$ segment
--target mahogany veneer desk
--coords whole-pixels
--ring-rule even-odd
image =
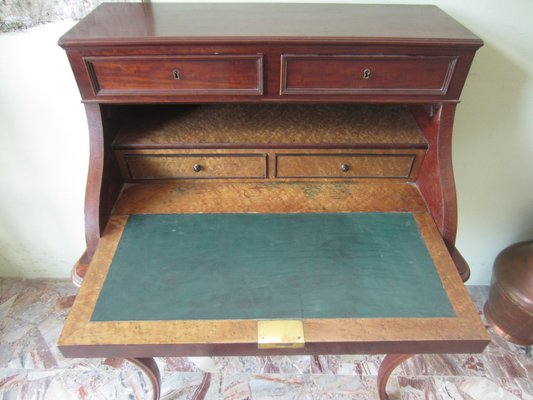
[[[72,273],[78,283],[88,270],[59,342],[60,350],[69,357],[127,357],[142,367],[154,383],[154,398],[159,397],[159,374],[152,357],[191,355],[387,353],[378,376],[380,398],[386,399],[385,384],[393,368],[412,353],[439,352],[480,352],[489,340],[462,282],[469,276],[469,268],[455,248],[456,202],[451,161],[451,141],[454,112],[474,54],[483,42],[434,6],[231,4],[103,4],[59,40],[68,55],[88,114],[91,152],[85,209],[87,249]]]

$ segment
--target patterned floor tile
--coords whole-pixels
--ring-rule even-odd
[[[55,345],[77,291],[67,280],[33,280],[0,278],[0,398],[7,400],[59,400],[78,399],[103,400],[126,399],[150,399],[151,388],[146,378],[136,366],[122,359],[68,359],[63,357]],[[162,376],[162,400],[256,400],[269,399],[292,400],[327,400],[332,399],[377,400],[376,376],[383,356],[355,355],[318,355],[320,356],[219,357],[161,358],[157,360]],[[403,363],[393,374],[387,388],[391,400],[533,400],[533,357],[527,355],[524,347],[509,343],[491,332],[493,341],[481,355],[419,355]],[[480,312],[488,294],[488,287],[470,287],[469,291]]]

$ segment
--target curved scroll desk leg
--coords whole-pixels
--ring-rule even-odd
[[[390,400],[386,392],[386,386],[389,378],[393,370],[400,364],[407,359],[413,356],[413,354],[388,354],[382,361],[378,373],[378,377],[377,382],[378,386],[379,398],[381,400]]]
[[[87,271],[89,266],[89,262],[86,250],[80,258],[73,267],[71,271],[71,280],[75,287],[80,287],[84,277]]]
[[[157,365],[154,358],[128,358],[127,360],[139,367],[147,376],[149,379],[153,389],[153,400],[159,400],[161,391],[160,392],[161,382],[160,373]]]
[[[118,125],[116,121],[120,119],[119,112],[104,105],[96,103],[86,103],[85,108],[89,132],[90,157],[85,195],[85,228],[86,250],[74,267],[71,274],[72,280],[76,286],[80,286],[98,245],[100,237],[104,230],[115,203],[122,189],[124,183],[120,173],[120,169],[111,149],[111,145],[116,135]]]
[[[456,104],[443,103],[438,105],[428,116],[424,106],[414,105],[409,108],[419,126],[423,131],[429,145],[417,181],[417,185],[425,200],[436,224],[463,280],[466,281],[470,275],[470,269],[467,263],[455,247],[457,224],[457,202],[452,163],[452,133]]]
[[[451,254],[453,260],[457,268],[463,282],[465,282],[469,279],[471,271],[467,262],[462,255],[457,249],[458,248],[454,248]]]

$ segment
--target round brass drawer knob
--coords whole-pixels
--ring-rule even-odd
[[[199,164],[194,164],[193,168],[194,172],[200,172],[202,169],[201,165]]]
[[[341,164],[340,168],[342,172],[348,172],[350,167],[349,166],[348,164]]]

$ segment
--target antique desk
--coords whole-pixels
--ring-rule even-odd
[[[451,161],[451,141],[454,112],[474,54],[483,42],[434,6],[411,6],[266,4],[102,4],[59,40],[67,52],[87,113],[91,153],[85,206],[87,250],[74,268],[73,279],[82,286],[58,343],[66,357],[125,357],[141,366],[154,384],[154,399],[159,397],[159,374],[153,357],[164,356],[372,353],[387,353],[378,375],[379,398],[386,399],[385,383],[394,368],[412,353],[481,352],[489,340],[463,284],[470,269],[455,248],[456,202]]]

